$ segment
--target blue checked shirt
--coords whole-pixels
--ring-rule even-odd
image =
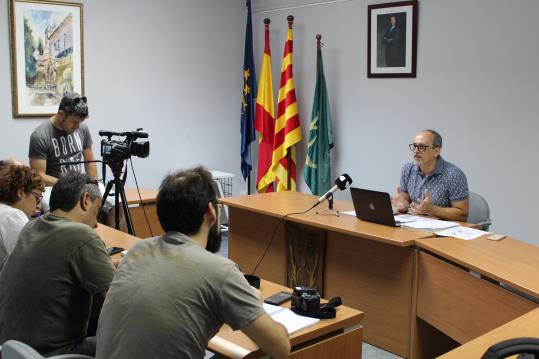
[[[441,207],[451,207],[451,202],[460,201],[467,199],[469,195],[467,180],[465,174],[456,166],[446,161],[440,156],[431,175],[424,176],[419,166],[411,162],[404,165],[401,173],[400,184],[402,191],[408,193],[412,201],[417,202],[424,198],[424,192],[428,188],[432,204]]]

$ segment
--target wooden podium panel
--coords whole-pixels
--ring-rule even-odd
[[[409,357],[409,345],[413,282],[414,278],[414,250],[408,247],[399,247],[362,238],[329,231],[326,251],[325,286],[324,296],[328,298],[340,295],[346,305],[356,308],[361,308],[366,313],[363,321],[365,328],[365,341],[403,357]]]
[[[417,305],[417,316],[459,343],[465,343],[511,320],[536,308],[537,304],[506,290],[499,286],[471,274],[466,270],[453,265],[424,252],[419,252],[419,263]]]

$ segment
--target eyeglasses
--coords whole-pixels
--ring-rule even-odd
[[[36,201],[36,204],[39,204],[43,198],[43,194],[42,193],[38,193],[32,192],[31,193],[34,197]]]
[[[417,149],[419,153],[423,153],[429,148],[434,148],[437,146],[428,146],[428,145],[412,143],[413,144],[409,144],[409,148],[412,152],[416,150]]]

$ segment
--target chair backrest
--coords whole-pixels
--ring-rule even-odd
[[[1,359],[44,359],[46,358],[38,353],[38,352],[28,345],[19,341],[13,340],[8,340],[0,346],[1,350]],[[49,359],[92,359],[93,357],[85,355],[75,354],[62,354],[55,356],[49,357]]]
[[[522,337],[520,338],[508,339],[493,345],[484,353],[481,359],[502,359],[517,354],[522,354],[517,357],[520,358],[539,358],[539,338]]]
[[[488,231],[489,227],[491,223],[489,206],[485,198],[478,194],[474,192],[469,192],[469,206],[468,217],[467,222],[480,225],[480,229]]]
[[[2,355],[2,359],[42,359],[45,358],[35,350],[26,344],[19,341],[14,340],[10,340],[3,343],[1,351]]]

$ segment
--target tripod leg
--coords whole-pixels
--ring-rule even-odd
[[[119,191],[121,196],[122,202],[122,206],[125,218],[128,228],[128,233],[134,236],[136,236],[132,222],[132,221],[128,207],[127,201],[125,193],[124,187],[122,186]]]
[[[101,209],[102,211],[107,198],[109,195],[112,188],[113,182],[113,180],[112,180],[107,183],[104,194],[102,198],[102,205]]]

